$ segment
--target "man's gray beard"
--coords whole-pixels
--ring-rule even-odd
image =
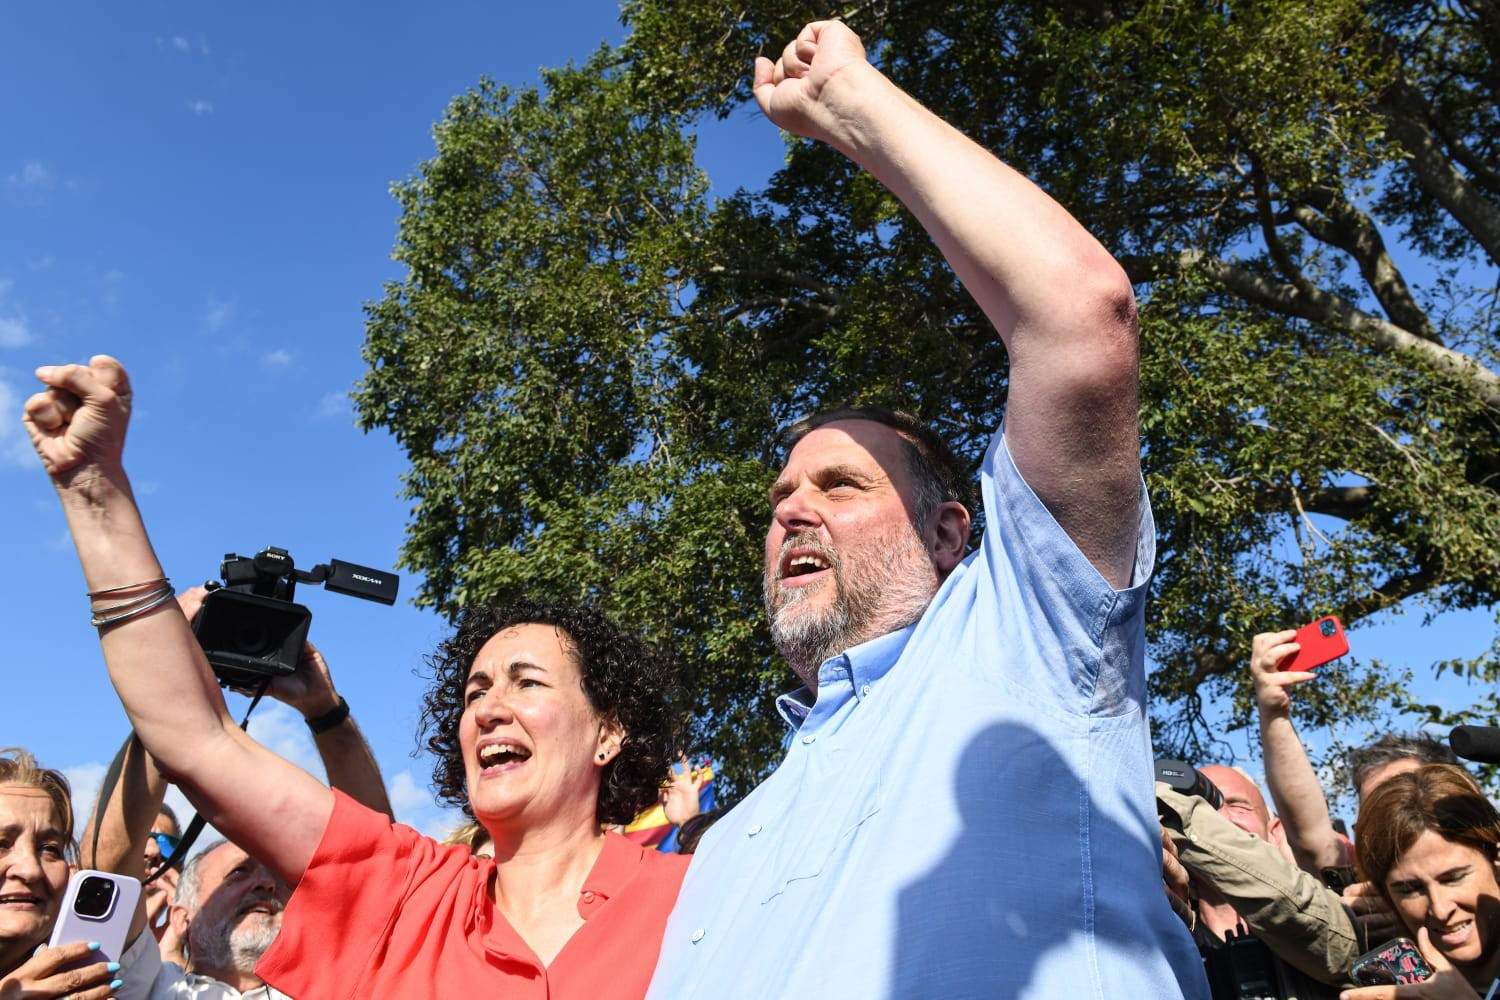
[[[195,972],[211,975],[213,970],[232,968],[247,975],[253,973],[256,964],[275,940],[280,928],[280,920],[265,919],[231,930],[224,922],[200,928],[196,921],[189,933],[190,964]]]
[[[828,658],[861,643],[910,625],[921,617],[935,593],[939,582],[935,567],[911,524],[903,524],[860,546],[860,555],[867,551],[874,555],[864,565],[846,566],[844,559],[819,543],[814,545],[829,562],[834,601],[819,613],[793,613],[800,604],[813,596],[812,588],[782,589],[780,607],[773,607],[775,584],[772,574],[780,569],[781,553],[763,580],[763,597],[775,645],[805,684],[814,687],[818,668]],[[782,552],[798,543],[795,534],[784,542]],[[816,589],[820,590],[831,585],[827,581]]]

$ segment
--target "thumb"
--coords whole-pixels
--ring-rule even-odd
[[[91,356],[88,367],[92,370],[99,382],[119,395],[129,394],[129,384],[126,372],[122,364],[114,357],[104,354]]]
[[[752,82],[752,92],[762,112],[769,117],[770,109],[771,95],[775,88],[773,80],[774,74],[774,64],[770,59],[763,56],[757,56],[754,63]]]
[[[1423,957],[1435,973],[1448,970],[1452,968],[1451,964],[1439,950],[1431,942],[1428,928],[1424,925],[1418,928],[1417,937],[1418,947]]]

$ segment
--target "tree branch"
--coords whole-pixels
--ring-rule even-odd
[[[1349,254],[1357,263],[1366,282],[1391,321],[1423,339],[1442,343],[1425,312],[1418,304],[1403,276],[1388,253],[1382,238],[1372,219],[1347,201],[1342,193],[1326,189],[1316,189],[1304,194],[1303,199],[1308,204],[1294,206],[1291,211],[1295,221],[1316,238]]]
[[[1487,199],[1479,189],[1456,169],[1441,148],[1441,141],[1428,124],[1424,101],[1402,80],[1398,80],[1384,94],[1380,103],[1392,135],[1411,156],[1408,162],[1419,183],[1482,247],[1492,262],[1500,264],[1500,207]]]
[[[1392,323],[1361,311],[1340,296],[1313,287],[1308,291],[1274,281],[1243,266],[1196,251],[1184,251],[1164,263],[1180,271],[1200,269],[1247,302],[1283,315],[1298,317],[1347,331],[1377,349],[1416,356],[1466,383],[1488,408],[1500,411],[1500,376],[1462,353],[1417,336]],[[1153,258],[1125,257],[1119,259],[1134,283],[1154,280],[1162,260]]]

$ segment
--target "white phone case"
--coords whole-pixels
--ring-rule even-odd
[[[120,961],[141,892],[141,881],[131,877],[91,870],[79,870],[71,877],[49,943],[52,947],[79,942],[99,942],[98,957],[90,961]],[[96,914],[82,913],[78,910],[79,890],[91,879],[104,879],[114,886],[113,896],[105,910]]]

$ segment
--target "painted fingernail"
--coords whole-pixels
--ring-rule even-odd
[[[119,979],[113,979],[109,985],[110,990],[115,991],[121,988],[123,981]]]
[[[89,941],[88,946],[89,950],[99,950],[101,946],[100,942],[94,941]]]
[[[107,964],[107,972],[112,973],[118,972],[122,966],[117,962],[112,961]]]

